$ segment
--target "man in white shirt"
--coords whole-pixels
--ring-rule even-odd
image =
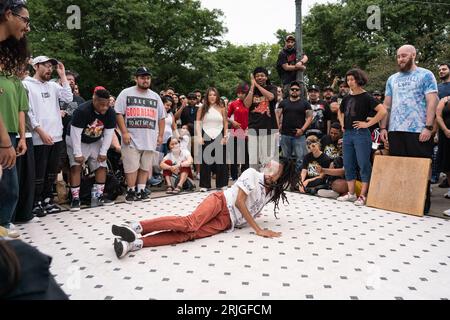
[[[114,247],[117,257],[121,258],[131,251],[136,251],[144,247],[151,247],[174,244],[207,237],[226,231],[231,232],[237,227],[239,228],[249,224],[258,236],[267,237],[280,237],[281,233],[263,229],[256,223],[255,217],[259,216],[265,205],[272,201],[275,206],[274,213],[278,208],[279,200],[287,201],[284,191],[289,188],[295,175],[295,162],[284,160],[282,162],[270,161],[261,173],[251,168],[246,170],[232,187],[224,192],[217,192],[209,195],[197,208],[191,215],[183,217],[164,217],[120,226],[112,225],[112,233],[117,237],[114,242]]]
[[[35,184],[34,206],[33,213],[37,216],[41,217],[49,213],[59,212],[60,210],[53,202],[52,191],[52,187],[57,177],[58,163],[63,146],[62,138],[63,132],[63,127],[59,104],[60,101],[68,103],[72,101],[73,97],[72,90],[66,77],[64,64],[56,60],[43,56],[39,56],[32,60],[32,65],[35,71],[34,78],[28,77],[24,79],[23,83],[28,92],[29,98],[29,110],[28,114],[31,122],[34,148],[36,177]],[[50,81],[55,67],[62,85]]]

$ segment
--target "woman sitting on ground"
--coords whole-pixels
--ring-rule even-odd
[[[300,180],[299,189],[300,193],[305,193],[309,190],[315,191],[316,187],[320,186],[325,184],[325,173],[321,173],[317,170],[319,166],[323,168],[329,168],[331,160],[326,154],[321,151],[321,144],[319,140],[316,136],[312,135],[307,138],[306,142],[309,153],[304,157],[302,170],[300,174]]]
[[[171,136],[167,141],[168,151],[167,155],[163,159],[160,166],[163,171],[163,175],[167,185],[167,194],[178,194],[183,190],[183,186],[186,181],[188,177],[192,177],[191,167],[193,163],[193,159],[190,153],[187,149],[181,149],[179,140]],[[171,179],[173,174],[180,175],[179,182],[175,189],[173,188]]]

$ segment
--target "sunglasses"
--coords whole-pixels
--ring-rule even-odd
[[[21,19],[26,25],[28,28],[30,25],[31,21],[29,17],[25,17],[13,12],[12,13],[13,15]]]
[[[300,91],[300,89],[298,88],[292,88],[289,90],[294,91]]]

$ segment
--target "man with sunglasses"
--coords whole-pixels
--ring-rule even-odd
[[[283,156],[289,158],[292,156],[296,159],[296,167],[298,171],[301,168],[303,159],[306,154],[306,140],[305,133],[312,122],[313,116],[311,106],[308,101],[307,101],[301,97],[301,86],[299,82],[295,81],[290,84],[289,97],[281,102],[279,106],[280,113],[277,113],[278,119],[278,123],[280,123],[281,141],[281,145]]]

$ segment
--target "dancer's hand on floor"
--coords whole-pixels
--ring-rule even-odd
[[[261,230],[256,234],[259,236],[270,238],[279,237],[281,237],[282,234],[280,232],[276,232],[269,230]]]

